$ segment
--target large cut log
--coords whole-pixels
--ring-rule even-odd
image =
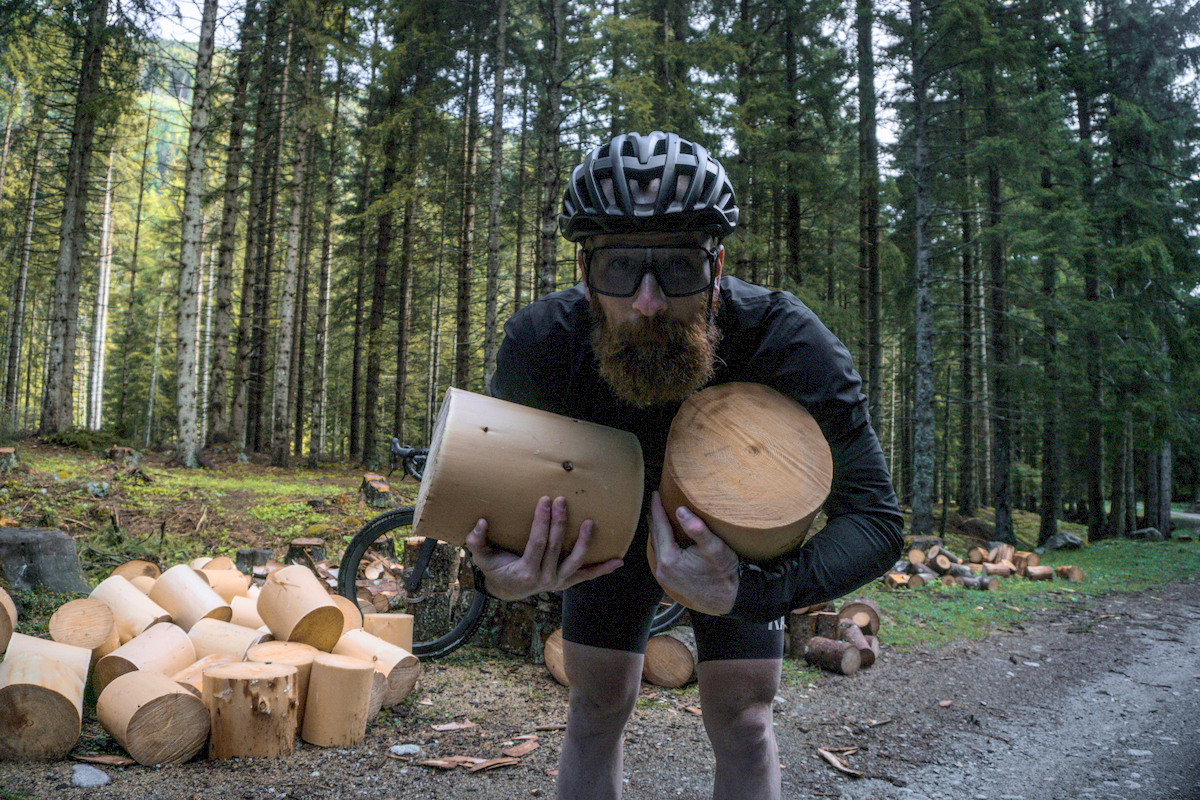
[[[1055,576],[1055,570],[1052,566],[1032,565],[1026,567],[1024,571],[1024,577],[1029,580],[1052,580]]]
[[[1012,557],[1015,552],[1015,547],[1009,544],[1001,543],[993,547],[988,554],[987,561],[992,563],[1011,562]]]
[[[1055,568],[1055,572],[1058,577],[1071,582],[1084,580],[1084,573],[1082,569],[1075,565],[1061,565]]]
[[[86,648],[14,632],[5,651],[6,660],[25,654],[38,654],[56,660],[68,668],[79,678],[82,683],[86,684],[91,664],[91,650]]]
[[[1012,564],[1006,561],[999,563],[986,562],[982,564],[984,574],[999,577],[1010,577],[1013,573]]]
[[[128,673],[113,680],[97,698],[96,715],[101,724],[138,763],[146,766],[183,763],[199,753],[207,741],[209,732],[209,714],[202,700],[167,676],[156,673]]]
[[[318,653],[312,665],[308,691],[306,712],[300,736],[309,743],[324,747],[350,747],[361,743],[365,738],[374,675],[376,671],[372,662],[346,656]]]
[[[31,591],[37,589],[65,593],[87,593],[91,588],[82,573],[73,539],[60,530],[48,528],[25,529],[21,528],[0,528],[0,569],[9,587],[15,591]]]
[[[398,647],[411,652],[413,645],[413,639],[414,619],[413,615],[405,613],[369,613],[363,615],[363,623],[362,627],[366,632],[374,635]]]
[[[183,629],[171,623],[158,623],[137,637],[124,644],[98,661],[93,674],[93,686],[98,696],[110,682],[121,675],[138,670],[158,672],[170,677],[197,660],[194,647],[191,640]]]
[[[216,653],[221,653],[233,656],[238,660],[245,660],[247,651],[254,646],[273,639],[272,634],[253,628],[249,628],[215,619],[200,619],[187,633],[192,641],[197,659]]]
[[[563,645],[562,628],[557,628],[546,640],[543,648],[544,662],[551,676],[562,686],[569,686],[569,681],[566,674],[563,657]]]
[[[70,667],[42,653],[26,652],[6,658],[0,665],[0,760],[56,760],[66,756],[78,740],[81,732],[84,684]]]
[[[203,672],[210,667],[221,664],[236,663],[242,660],[230,655],[221,653],[214,653],[199,659],[190,665],[170,676],[171,679],[198,698],[202,696],[203,680]]]
[[[1011,560],[1014,570],[1018,574],[1024,574],[1026,567],[1035,566],[1040,566],[1040,556],[1036,553],[1029,551],[1016,551],[1011,555]]]
[[[691,628],[677,627],[650,638],[647,643],[643,665],[643,678],[651,684],[666,688],[678,688],[692,682],[696,677],[695,672],[698,661],[694,632]]]
[[[227,603],[231,604],[235,597],[247,598],[251,580],[250,576],[243,574],[232,568],[212,568],[211,561],[209,566],[201,570],[213,590]]]
[[[156,581],[147,597],[170,613],[176,625],[188,632],[200,619],[215,619],[228,623],[233,611],[228,604],[208,583],[202,572],[182,563],[165,571]]]
[[[242,662],[215,666],[205,671],[203,678],[203,700],[209,711],[211,735],[209,750],[209,758],[285,757],[294,753],[297,707],[296,668],[288,665]]]
[[[92,598],[79,598],[61,605],[50,618],[48,627],[51,638],[55,641],[91,650],[91,663],[116,649],[120,644],[115,618],[110,608],[102,601]]]
[[[881,613],[878,605],[868,597],[855,597],[848,601],[838,610],[839,619],[850,619],[867,635],[877,635],[879,630]]]
[[[230,601],[231,613],[230,623],[249,628],[263,628],[266,624],[259,615],[257,609],[257,598],[248,596],[243,597],[237,596]]]
[[[749,559],[767,559],[792,551],[801,544],[830,491],[833,457],[816,421],[801,405],[765,385],[735,382],[709,387],[686,399],[672,422],[665,451],[661,490],[664,507],[673,524],[677,524],[675,510],[685,505],[734,550]],[[679,532],[686,545],[692,541]]]
[[[867,668],[872,666],[878,653],[877,649],[872,647],[867,638],[859,627],[852,619],[842,619],[839,624],[839,633],[843,641],[850,643],[859,650],[861,668]],[[876,643],[877,648],[877,637],[871,637]]]
[[[371,662],[388,680],[388,689],[383,700],[384,705],[393,706],[404,700],[414,689],[420,674],[420,660],[410,652],[389,643],[363,630],[354,630],[343,634],[333,649],[333,654],[349,656]]]
[[[331,597],[341,610],[344,618],[342,633],[352,630],[363,628],[364,620],[364,613],[354,602],[341,595],[332,595]]]
[[[981,575],[963,576],[962,578],[965,587],[973,589],[987,591],[992,591],[999,590],[1000,586],[998,578],[994,576]]]
[[[982,563],[987,560],[989,552],[987,548],[978,545],[974,545],[968,551],[968,562],[977,564]]]
[[[7,648],[8,643],[15,630],[18,619],[18,613],[14,602],[4,589],[0,586],[0,650]]]
[[[344,624],[344,615],[318,578],[306,567],[295,565],[277,569],[269,575],[261,590],[257,603],[257,611],[276,638],[285,641],[296,641],[308,644],[322,651],[329,652],[341,637]]]
[[[912,588],[910,582],[913,576],[906,573],[890,572],[883,575],[884,585],[891,589]]]
[[[172,617],[168,612],[135,587],[128,579],[119,575],[113,575],[101,582],[91,593],[92,598],[102,600],[112,611],[116,621],[120,642],[124,644],[154,625],[161,622],[172,622]]]
[[[284,664],[296,668],[297,720],[298,731],[304,720],[312,665],[320,651],[313,647],[299,642],[268,641],[251,647],[246,654],[246,661],[260,663]]]
[[[414,533],[461,545],[479,518],[487,518],[489,543],[515,553],[523,553],[539,496],[569,498],[564,554],[574,546],[582,521],[592,519],[595,527],[587,559],[590,564],[624,556],[639,521],[643,488],[643,461],[640,445],[634,434],[453,388],[447,392],[436,423],[415,510]]]
[[[157,579],[161,573],[161,569],[155,564],[151,562],[143,560],[136,559],[125,562],[113,569],[110,575],[118,575],[132,581],[134,577],[144,576],[152,579]]]
[[[844,675],[853,675],[861,665],[861,653],[851,642],[833,640],[823,637],[814,637],[805,644],[804,651],[804,657],[808,662],[824,669]]]

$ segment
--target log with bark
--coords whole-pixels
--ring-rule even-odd
[[[324,747],[351,747],[362,743],[365,738],[374,675],[376,671],[372,662],[347,656],[318,653],[312,664],[307,696],[305,717],[301,726],[301,737],[311,744]]]
[[[867,635],[878,635],[880,624],[881,612],[878,605],[868,597],[854,597],[840,607],[838,614],[839,619],[848,619],[852,621]]]
[[[1040,556],[1036,553],[1028,551],[1016,551],[1011,555],[1011,560],[1016,574],[1024,574],[1027,567],[1040,565]]]
[[[1024,577],[1029,580],[1052,580],[1055,576],[1055,570],[1052,566],[1031,565],[1024,568]]]
[[[249,662],[281,664],[296,667],[297,721],[298,730],[304,720],[312,665],[321,651],[309,645],[297,642],[268,641],[253,646],[247,651],[245,660]]]
[[[538,499],[544,495],[569,497],[564,555],[574,546],[582,520],[591,519],[595,523],[588,553],[589,564],[624,556],[639,521],[643,488],[643,461],[640,445],[634,434],[453,388],[446,395],[436,422],[415,511],[414,533],[461,545],[479,518],[488,519],[490,544],[520,554],[524,549]]]
[[[695,671],[698,660],[694,633],[692,629],[687,627],[677,627],[650,638],[647,643],[643,665],[643,678],[651,684],[665,688],[679,688],[692,682],[696,677]]]
[[[962,576],[963,584],[966,588],[987,591],[999,590],[1000,586],[999,581],[995,576],[980,575]]]
[[[1076,582],[1084,580],[1085,576],[1083,570],[1079,567],[1075,565],[1061,565],[1055,568],[1055,572],[1058,577],[1068,581]]]
[[[803,654],[806,661],[829,671],[836,672],[843,675],[853,675],[861,665],[861,655],[858,649],[849,642],[830,639],[823,637],[812,637],[804,646]]]
[[[101,724],[138,763],[147,766],[184,763],[199,753],[207,741],[209,733],[209,713],[201,699],[167,676],[156,673],[137,672],[123,675],[111,681],[97,699],[96,714]]]
[[[910,583],[912,577],[909,573],[889,572],[883,576],[884,585],[891,589],[911,588]]]
[[[78,741],[81,732],[84,685],[75,671],[58,660],[39,652],[23,652],[6,658],[0,665],[0,760],[57,760],[65,757]]]
[[[878,654],[876,637],[870,637],[876,642],[875,649],[871,644],[856,623],[850,619],[842,619],[839,623],[839,633],[842,640],[849,643],[859,650],[861,668],[867,668],[873,665]]]
[[[209,750],[209,758],[289,757],[294,751],[298,702],[295,667],[282,664],[240,662],[210,667],[203,674],[203,700],[209,712],[211,734]]]

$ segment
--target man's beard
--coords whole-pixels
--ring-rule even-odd
[[[598,361],[599,372],[619,398],[637,407],[644,407],[683,401],[705,385],[713,375],[717,348],[722,334],[713,321],[715,314],[697,313],[692,319],[680,321],[664,314],[614,326],[610,324],[594,297],[590,306],[593,323],[592,345]]]

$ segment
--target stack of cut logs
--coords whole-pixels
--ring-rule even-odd
[[[888,588],[919,588],[936,581],[944,585],[989,591],[999,589],[999,579],[1017,576],[1032,580],[1050,580],[1056,577],[1069,581],[1080,581],[1084,579],[1083,569],[1075,565],[1047,566],[1040,564],[1038,553],[1017,550],[1011,544],[993,543],[988,547],[978,545],[971,547],[965,560],[944,547],[939,541],[913,541],[904,559],[897,562],[881,579]]]
[[[13,632],[17,612],[9,596],[0,589],[0,710],[0,759],[61,759],[74,747],[81,730],[84,689],[89,680],[97,697],[96,715],[103,726],[139,764],[183,763],[207,746],[209,758],[283,756],[293,753],[296,735],[317,746],[352,746],[364,740],[367,723],[382,707],[395,705],[411,694],[420,674],[420,662],[412,653],[412,618],[398,614],[363,614],[354,603],[331,593],[307,566],[277,566],[260,585],[226,557],[177,565],[161,572],[152,562],[134,561],[119,566],[86,597],[59,606],[49,621],[50,640]]]

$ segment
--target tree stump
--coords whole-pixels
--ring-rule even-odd
[[[251,574],[256,567],[265,567],[274,555],[270,549],[242,548],[237,551],[236,556],[235,563],[237,570],[246,574]]]
[[[200,619],[214,619],[228,623],[232,615],[232,608],[206,581],[202,573],[186,565],[180,564],[165,571],[156,581],[147,597],[170,613],[176,625],[188,632]]]
[[[569,686],[569,682],[565,670],[563,658],[563,645],[562,628],[557,628],[545,641],[543,649],[545,666],[553,678],[564,687]]]
[[[54,641],[83,648],[92,652],[91,664],[119,647],[120,641],[115,618],[110,608],[102,601],[92,598],[80,598],[66,603],[59,607],[50,618],[48,625],[50,635]]]
[[[861,664],[861,655],[858,649],[849,642],[832,640],[824,637],[814,637],[806,643],[804,650],[804,657],[810,663],[830,671],[849,676],[857,672]]]
[[[96,714],[101,724],[138,763],[147,766],[184,763],[199,753],[207,741],[209,733],[209,713],[202,700],[167,676],[155,673],[129,673],[113,680],[97,699]]]
[[[301,729],[301,737],[309,743],[324,747],[351,747],[364,742],[374,676],[376,671],[372,662],[347,656],[318,653],[313,661],[308,689],[306,714]]]
[[[124,644],[98,661],[93,674],[93,686],[98,696],[113,679],[127,673],[140,670],[156,672],[171,676],[197,661],[194,645],[183,629],[170,623],[158,623],[137,637]]]
[[[691,628],[677,627],[650,638],[647,643],[643,665],[643,678],[651,684],[665,688],[680,688],[696,679],[695,670],[698,659],[694,634]]]
[[[299,564],[311,568],[315,568],[315,563],[326,559],[326,545],[323,539],[312,537],[304,537],[291,540],[289,544],[284,560],[287,564]]]
[[[0,474],[6,474],[17,468],[18,460],[15,448],[9,447],[2,447],[0,450]]]
[[[538,500],[542,495],[569,497],[563,554],[569,552],[575,543],[581,523],[590,518],[595,526],[587,560],[590,564],[624,556],[640,519],[643,488],[643,463],[640,445],[633,434],[451,387],[447,393],[436,422],[414,515],[413,533],[461,545],[479,518],[487,518],[489,544],[518,554],[524,551]]]
[[[272,634],[264,631],[214,619],[201,619],[187,633],[192,641],[197,659],[213,654],[220,653],[232,656],[239,660],[245,660],[247,651],[254,646],[273,639]]]
[[[141,458],[140,454],[132,448],[125,446],[113,445],[106,452],[106,457],[118,463],[122,468],[131,469],[137,469],[141,464]]]
[[[214,666],[205,671],[203,678],[203,700],[209,711],[211,735],[209,750],[209,758],[285,757],[293,754],[295,745],[297,704],[296,668],[288,665],[243,662]]]
[[[295,667],[297,671],[296,680],[297,710],[297,734],[304,722],[311,671],[314,660],[322,652],[311,646],[297,642],[268,641],[253,646],[247,651],[245,660],[251,662],[281,664]]]
[[[7,657],[0,665],[0,759],[21,761],[28,760],[57,760],[65,757],[78,740],[81,732],[84,684],[70,667],[42,653],[28,652]]]
[[[383,509],[391,508],[397,504],[389,485],[384,480],[373,480],[366,484],[363,491],[365,503],[372,508]]]
[[[90,598],[101,600],[112,610],[116,623],[120,641],[124,644],[154,625],[161,622],[172,622],[172,617],[168,612],[135,587],[130,581],[119,575],[113,575],[101,582],[91,593]]]
[[[337,642],[344,626],[344,616],[318,578],[306,567],[293,565],[276,570],[268,576],[257,601],[257,611],[276,638],[285,641],[299,641],[328,653]]]
[[[0,528],[0,568],[9,587],[15,591],[31,591],[37,589],[63,593],[87,593],[92,589],[82,574],[76,551],[74,540],[60,530],[48,528],[25,529],[21,528]]]
[[[767,559],[790,552],[801,544],[830,490],[833,457],[817,423],[801,405],[767,386],[748,383],[726,383],[704,389],[686,400],[671,424],[664,459],[661,488],[663,504],[674,525],[676,507],[686,505],[735,551],[750,559]]]
[[[393,706],[404,700],[414,689],[420,674],[420,663],[416,656],[362,630],[355,630],[342,635],[333,650],[334,654],[348,656],[370,662],[387,677],[387,691],[383,699],[383,705]]]

